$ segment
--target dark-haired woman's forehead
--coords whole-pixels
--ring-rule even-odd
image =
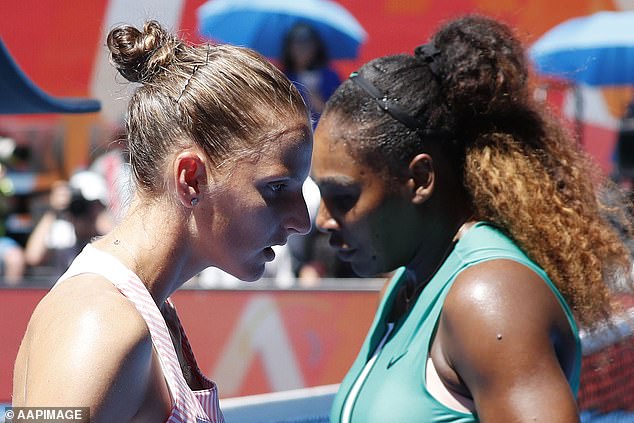
[[[333,115],[328,115],[322,117],[316,129],[314,138],[312,174],[316,182],[322,181],[330,186],[335,185],[352,185],[360,182],[360,178],[367,173],[365,168],[352,153],[350,142],[346,136],[347,131],[337,117]]]

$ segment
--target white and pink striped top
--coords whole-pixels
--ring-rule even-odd
[[[185,359],[206,389],[192,392],[184,378],[166,322],[156,304],[139,277],[114,257],[93,247],[89,243],[73,262],[67,271],[60,278],[57,283],[74,276],[84,273],[91,273],[100,275],[112,282],[135,306],[144,319],[150,331],[152,341],[160,361],[162,369],[173,399],[172,411],[165,423],[198,423],[203,422],[224,423],[224,419],[219,407],[218,393],[215,383],[204,376],[197,365],[191,348],[180,322],[176,319],[180,333],[182,347]],[[166,306],[174,310],[173,305],[168,298]]]

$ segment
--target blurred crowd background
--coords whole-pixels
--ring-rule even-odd
[[[11,286],[50,286],[78,250],[94,236],[104,233],[121,214],[131,193],[126,162],[126,143],[122,133],[124,110],[129,90],[109,64],[104,41],[106,31],[119,22],[139,24],[148,19],[157,19],[192,42],[233,42],[220,17],[213,21],[209,3],[224,3],[199,0],[153,1],[97,0],[90,2],[63,0],[55,2],[6,0],[0,6],[0,37],[20,69],[41,89],[52,96],[93,98],[101,102],[101,112],[77,115],[57,114],[0,114],[0,259],[4,284]],[[366,61],[383,54],[412,51],[445,19],[470,12],[485,13],[512,24],[529,47],[544,39],[550,30],[568,20],[607,11],[626,11],[634,6],[634,2],[623,0],[563,1],[554,3],[543,0],[530,1],[453,0],[445,3],[426,0],[380,0],[365,2],[342,0],[336,4],[351,16],[347,24],[353,46],[344,51],[344,42],[327,38],[309,23],[280,26],[274,39],[258,37],[263,45],[250,45],[269,57],[298,85],[317,122],[325,101],[342,79]],[[579,64],[578,70],[557,75],[536,62],[535,95],[564,117],[598,165],[624,187],[631,187],[634,165],[633,84],[634,80],[589,82],[576,80],[588,63]],[[326,241],[315,229],[309,235],[295,239],[277,252],[277,259],[268,266],[265,278],[280,287],[315,286],[324,278],[356,278],[351,269],[330,253]],[[190,282],[201,287],[237,287],[240,281],[211,268]],[[312,217],[319,203],[319,192],[309,179],[304,190]],[[239,35],[248,31],[232,24],[229,28]],[[249,45],[252,41],[239,39],[238,43]]]

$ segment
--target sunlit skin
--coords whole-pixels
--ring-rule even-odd
[[[538,275],[520,263],[498,259],[474,265],[458,275],[446,298],[429,354],[436,379],[430,378],[426,389],[445,404],[455,409],[477,413],[480,422],[555,422],[578,422],[575,400],[565,377],[572,372],[575,353],[574,339],[564,312],[552,292]],[[433,275],[456,240],[472,225],[468,198],[458,182],[450,175],[451,162],[433,145],[413,158],[400,182],[385,177],[364,163],[355,154],[354,125],[333,113],[322,116],[315,133],[312,175],[321,190],[322,200],[317,220],[318,228],[330,234],[330,242],[343,260],[349,261],[356,272],[368,276],[392,271],[403,265],[421,289]],[[393,320],[399,319],[406,311],[401,302],[406,287],[402,287],[392,308]]]
[[[94,247],[113,255],[138,275],[163,313],[169,330],[174,331],[178,324],[176,315],[164,306],[165,299],[190,278],[208,266],[214,265],[245,280],[255,280],[261,276],[265,263],[275,258],[271,246],[285,243],[289,235],[308,232],[310,223],[301,188],[311,165],[312,133],[306,116],[288,117],[265,132],[264,138],[256,140],[253,151],[220,169],[211,168],[207,157],[194,147],[178,151],[166,159],[165,181],[168,192],[160,198],[146,198],[141,194],[134,198],[128,213],[113,231],[93,243]],[[165,421],[172,407],[172,400],[146,323],[134,306],[110,281],[93,274],[84,274],[66,280],[48,293],[35,310],[17,357],[14,371],[13,406],[90,406],[92,422],[146,422]],[[199,389],[201,383],[193,376],[185,376],[191,389]],[[177,342],[176,353],[182,357],[182,350]]]

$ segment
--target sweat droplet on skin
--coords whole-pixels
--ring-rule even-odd
[[[498,333],[496,337],[498,339],[496,340],[501,340],[502,338],[502,334],[500,333]]]

